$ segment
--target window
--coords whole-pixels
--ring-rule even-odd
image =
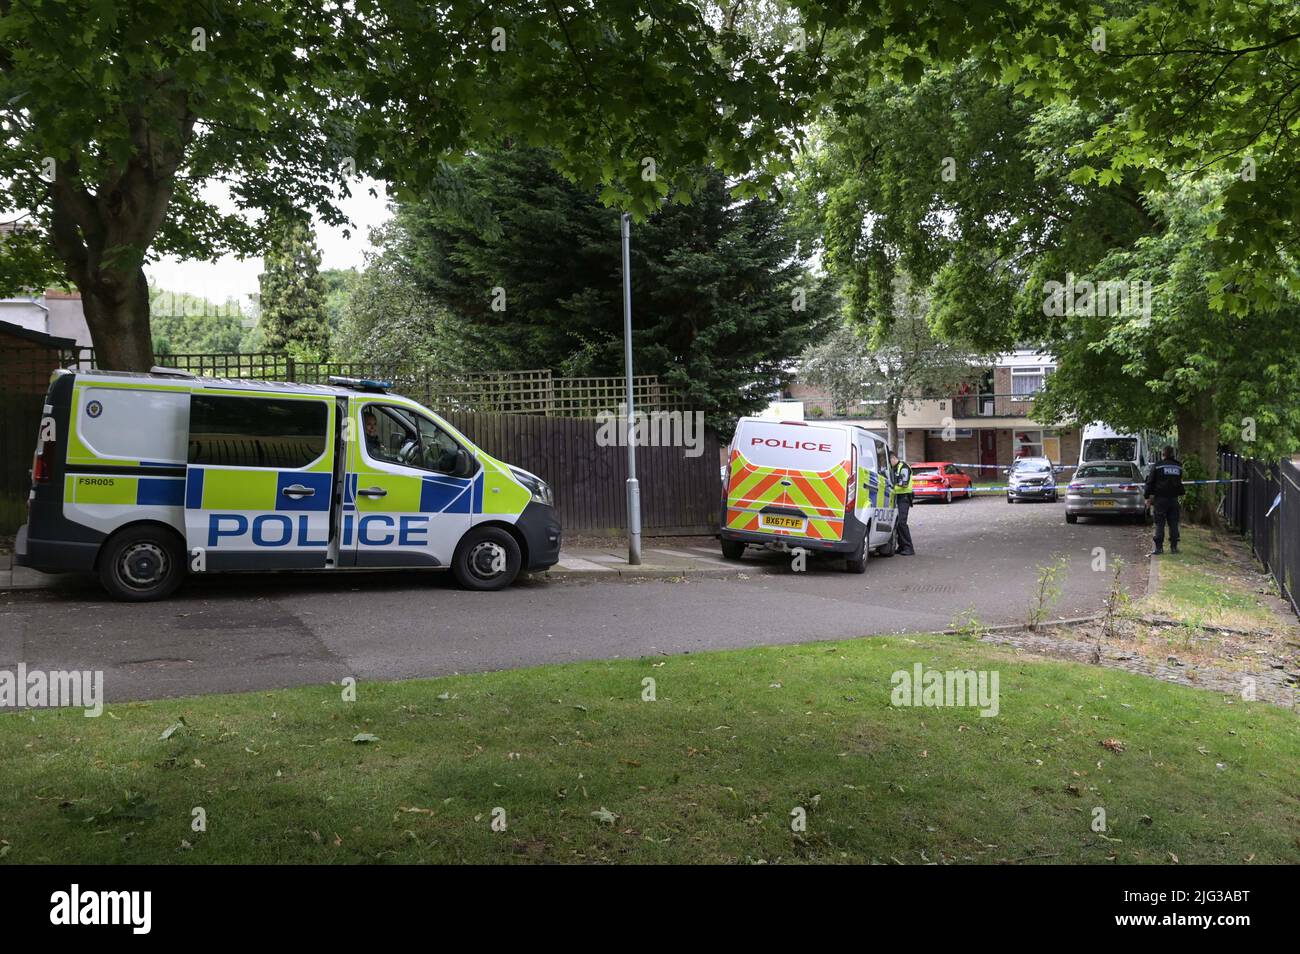
[[[474,472],[472,462],[461,458],[461,447],[453,438],[430,420],[405,408],[388,405],[370,404],[365,406],[362,415],[365,454],[372,460],[397,464],[462,477]]]
[[[1053,369],[1045,366],[1037,366],[1033,367],[1011,367],[1012,394],[1015,398],[1027,400],[1043,388],[1046,377]]]
[[[1076,475],[1077,478],[1121,478],[1135,480],[1142,479],[1136,465],[1126,463],[1089,464],[1080,468]]]
[[[1043,457],[1043,433],[1040,429],[1032,431],[1015,431],[1014,436],[1014,456],[1018,458],[1029,457]]]
[[[326,452],[329,412],[328,403],[322,400],[221,396],[195,393],[190,404],[188,460],[192,465],[300,469],[319,459]]]

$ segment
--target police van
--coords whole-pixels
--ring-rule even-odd
[[[157,367],[150,373],[55,371],[47,394],[33,464],[28,520],[16,539],[15,562],[44,572],[93,571],[114,598],[137,601],[165,598],[192,572],[368,569],[416,567],[450,568],[459,584],[474,590],[497,590],[510,584],[522,570],[541,570],[558,562],[561,534],[549,485],[532,474],[491,457],[436,414],[376,382],[331,377],[330,386],[205,378]]]
[[[787,551],[799,548],[811,553],[845,557],[849,572],[864,573],[870,552],[891,557],[896,547],[896,504],[886,441],[857,425],[741,418],[729,448],[720,533],[722,553],[726,559],[740,559],[747,545]]]

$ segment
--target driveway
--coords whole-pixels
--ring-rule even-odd
[[[71,580],[53,589],[0,593],[0,668],[104,669],[106,696],[118,700],[251,690],[335,681],[347,676],[382,680],[501,669],[584,659],[631,657],[892,633],[941,630],[972,615],[984,624],[1022,622],[1041,567],[1062,556],[1068,560],[1052,615],[1067,618],[1099,611],[1112,576],[1093,569],[1095,547],[1124,560],[1127,586],[1140,591],[1146,579],[1147,530],[1118,523],[1066,525],[1062,504],[1009,504],[997,496],[914,507],[912,521],[917,556],[870,559],[865,575],[847,574],[839,564],[811,562],[806,572],[792,572],[788,556],[749,552],[741,575],[634,581],[608,574],[553,580],[538,577],[497,594],[459,591],[446,574],[389,573],[358,575],[212,576],[193,581],[169,602],[139,605],[109,602],[92,583]],[[694,545],[713,552],[717,542],[702,537]]]

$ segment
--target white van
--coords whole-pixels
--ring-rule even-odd
[[[1154,458],[1147,433],[1138,431],[1122,432],[1100,423],[1086,425],[1081,439],[1078,466],[1082,468],[1085,464],[1105,462],[1129,462],[1135,464],[1145,480]]]
[[[857,425],[772,420],[748,417],[740,419],[729,449],[720,533],[723,557],[740,560],[747,544],[782,550],[801,548],[809,552],[845,557],[850,572],[862,573],[873,549],[884,557],[894,554],[896,509],[885,440]]]
[[[561,532],[549,487],[537,476],[494,459],[433,412],[375,382],[338,378],[330,386],[201,378],[157,368],[150,374],[55,371],[47,396],[33,463],[28,520],[16,537],[15,562],[47,572],[94,571],[110,594],[123,600],[158,600],[176,589],[189,572],[311,570],[412,567],[449,567],[463,587],[488,591],[509,585],[521,570],[540,570],[558,562]]]

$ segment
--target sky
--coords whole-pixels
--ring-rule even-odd
[[[145,266],[146,276],[159,288],[174,292],[186,292],[219,303],[233,297],[245,304],[258,289],[258,277],[263,268],[261,257],[239,260],[229,255],[215,261],[181,260],[168,256]],[[353,224],[350,237],[345,237],[343,228],[330,228],[318,220],[314,221],[317,242],[322,254],[321,269],[359,267],[364,264],[364,253],[373,249],[369,241],[369,231],[390,217],[384,183],[371,179],[364,179],[352,187],[352,196],[339,205]],[[210,182],[202,194],[225,212],[236,210],[224,186]],[[371,196],[369,190],[373,187],[378,197]]]

